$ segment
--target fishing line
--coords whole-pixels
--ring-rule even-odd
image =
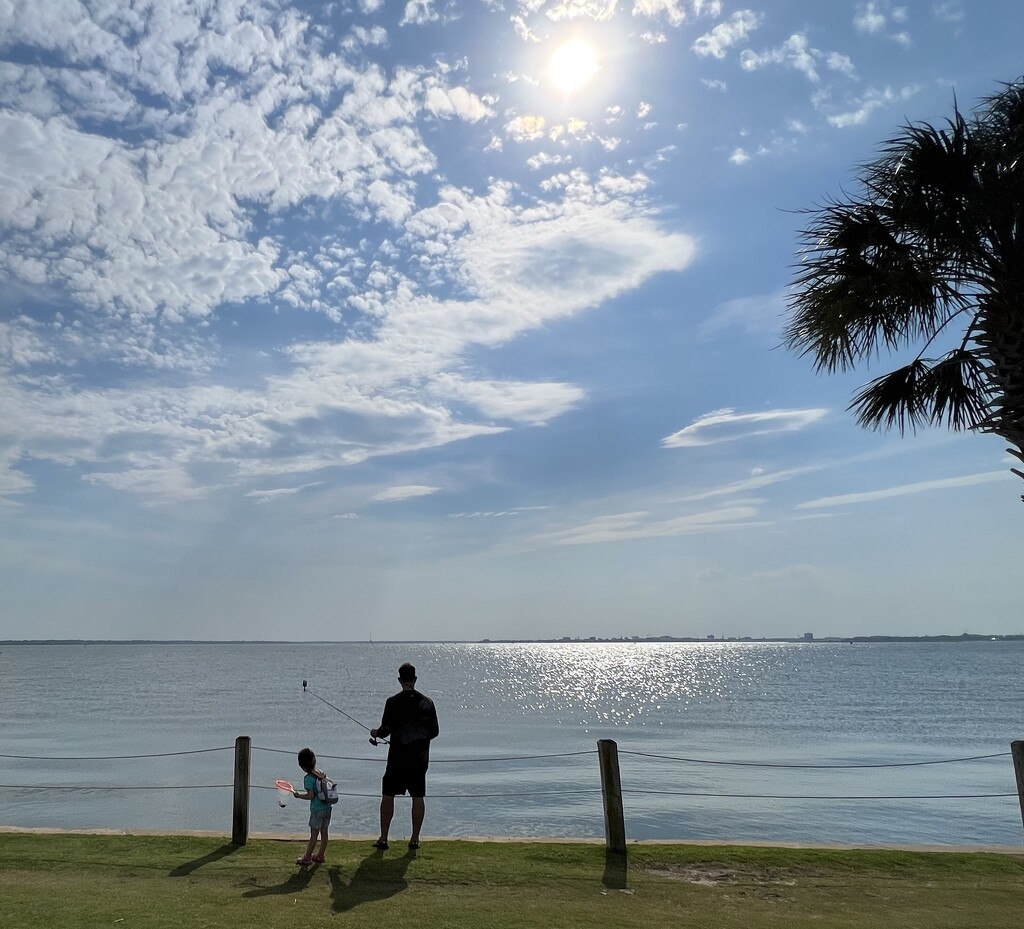
[[[336,711],[368,732],[372,732],[370,728],[315,692],[308,688],[308,682],[304,679],[302,682],[303,692],[311,695]],[[383,738],[376,739],[371,736],[369,740],[370,744],[377,745],[379,741],[385,744],[389,744],[388,740]]]

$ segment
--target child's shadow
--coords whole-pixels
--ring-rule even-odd
[[[361,904],[388,898],[405,890],[408,885],[405,873],[411,861],[417,856],[411,851],[400,857],[386,857],[377,851],[362,861],[347,883],[343,880],[341,870],[335,867],[330,868],[328,872],[332,889],[333,910],[337,913],[348,911]]]
[[[242,896],[248,898],[253,898],[271,895],[286,895],[299,892],[306,889],[310,883],[317,868],[317,866],[302,868],[290,876],[281,884],[246,891]]]

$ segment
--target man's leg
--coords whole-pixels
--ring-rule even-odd
[[[423,797],[413,797],[411,810],[412,824],[412,832],[410,838],[410,844],[419,844],[420,832],[425,813],[425,802]]]
[[[386,844],[388,839],[389,830],[394,812],[394,796],[382,795],[380,806],[380,837],[379,842]]]

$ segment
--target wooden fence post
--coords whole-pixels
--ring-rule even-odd
[[[621,791],[621,783],[616,741],[603,739],[597,741],[601,777],[607,847],[610,851],[626,853],[626,839]]]
[[[1015,772],[1019,803],[1021,811],[1022,823],[1024,825],[1024,741],[1013,741],[1011,744],[1011,753]]]
[[[249,827],[249,811],[251,756],[251,738],[247,736],[239,736],[235,742],[232,843],[237,846],[244,846],[247,842]]]

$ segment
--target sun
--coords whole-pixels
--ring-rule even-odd
[[[593,45],[582,39],[574,38],[561,45],[553,54],[548,64],[547,75],[550,81],[560,90],[567,93],[573,92],[584,86],[598,70],[597,58]]]

